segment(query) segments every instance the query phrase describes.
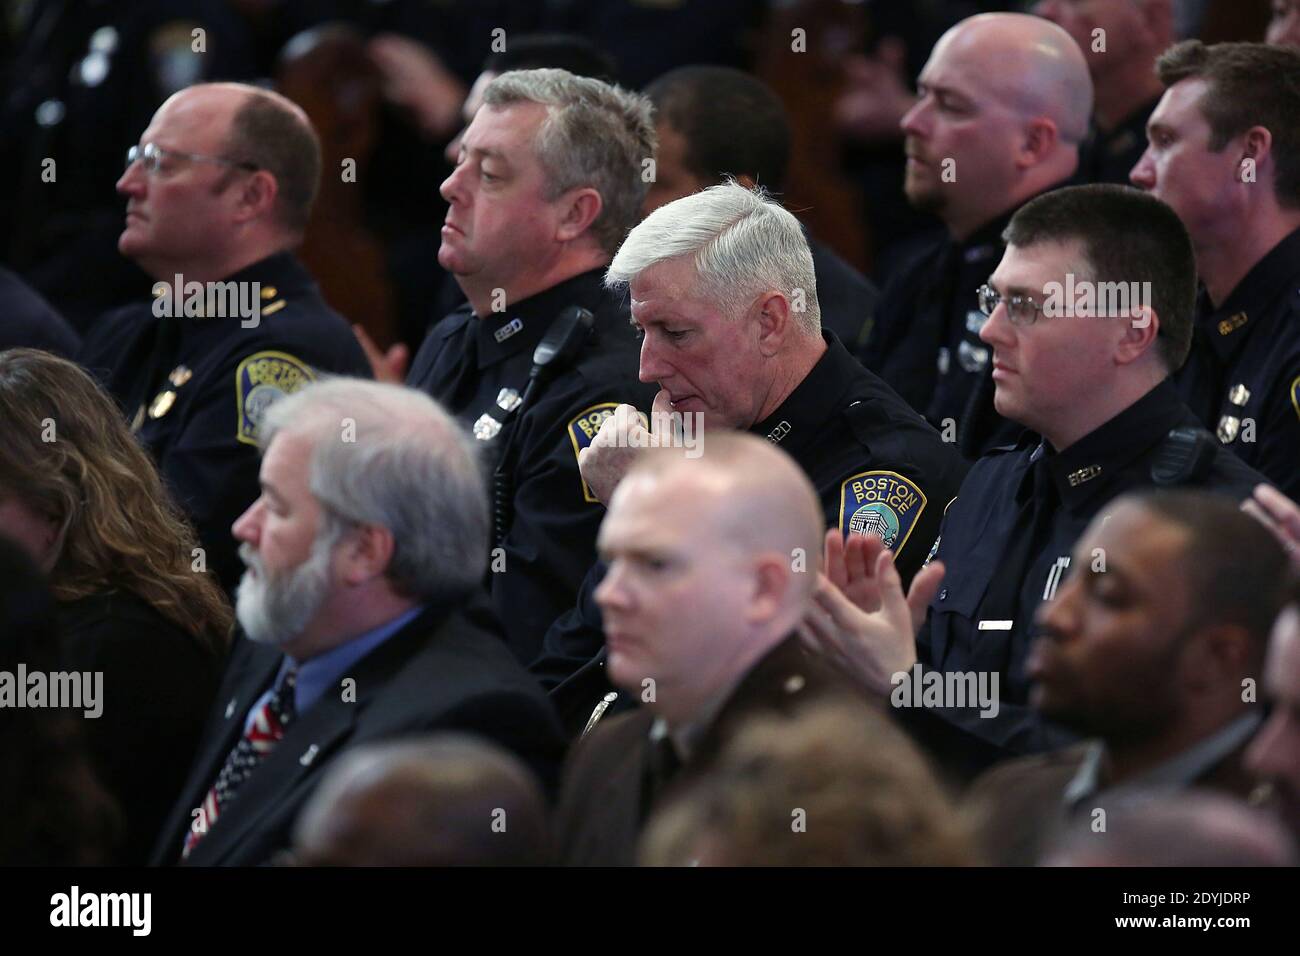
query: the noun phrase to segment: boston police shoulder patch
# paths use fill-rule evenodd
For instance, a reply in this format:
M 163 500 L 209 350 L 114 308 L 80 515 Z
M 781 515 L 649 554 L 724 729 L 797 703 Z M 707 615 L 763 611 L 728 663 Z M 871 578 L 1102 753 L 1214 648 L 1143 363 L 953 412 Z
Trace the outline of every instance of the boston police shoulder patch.
M 584 448 L 589 446 L 606 418 L 611 416 L 620 403 L 612 402 L 605 402 L 590 407 L 582 411 L 568 423 L 567 429 L 576 459 Z M 590 503 L 599 503 L 599 499 L 592 492 L 585 480 L 582 480 L 582 489 L 584 500 Z M 648 426 L 648 419 L 641 413 L 642 424 Z
M 1294 408 L 1299 418 L 1300 416 L 1300 375 L 1291 383 L 1290 390 L 1290 397 Z
M 853 475 L 841 484 L 840 530 L 842 534 L 875 534 L 882 538 L 886 546 L 896 553 L 901 553 L 927 502 L 926 497 L 917 484 L 896 472 L 888 471 L 870 471 Z
M 241 361 L 236 369 L 237 427 L 236 440 L 257 446 L 260 423 L 268 406 L 279 398 L 297 391 L 301 386 L 316 380 L 316 375 L 310 366 L 291 355 L 276 351 L 263 351 L 252 354 Z

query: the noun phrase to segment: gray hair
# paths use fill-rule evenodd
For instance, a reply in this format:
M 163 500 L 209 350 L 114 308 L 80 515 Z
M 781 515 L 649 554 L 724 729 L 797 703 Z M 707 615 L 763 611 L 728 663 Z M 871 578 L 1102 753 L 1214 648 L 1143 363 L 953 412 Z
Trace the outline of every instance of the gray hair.
M 820 313 L 811 252 L 799 221 L 761 188 L 752 190 L 728 181 L 659 207 L 634 228 L 616 254 L 606 274 L 605 283 L 612 290 L 629 284 L 644 270 L 666 261 L 692 255 L 703 293 L 726 314 L 740 315 L 760 293 L 776 289 L 792 301 L 797 324 L 809 335 L 820 335 Z
M 537 103 L 548 107 L 548 115 L 536 135 L 535 152 L 549 181 L 547 200 L 579 187 L 594 187 L 602 198 L 602 209 L 591 229 L 603 249 L 612 255 L 632 227 L 638 222 L 650 181 L 642 175 L 643 163 L 654 158 L 657 143 L 649 98 L 593 78 L 576 76 L 562 69 L 511 70 L 498 76 L 484 91 L 484 106 L 503 107 L 522 102 Z
M 441 406 L 422 392 L 400 386 L 336 376 L 309 385 L 269 406 L 261 424 L 258 440 L 265 449 L 280 430 L 305 432 L 316 438 L 310 465 L 309 487 L 326 511 L 326 523 L 317 534 L 337 533 L 337 523 L 376 525 L 389 529 L 394 539 L 394 551 L 386 574 L 397 591 L 430 603 L 464 597 L 482 578 L 487 565 L 489 528 L 488 504 L 476 451 L 467 435 Z

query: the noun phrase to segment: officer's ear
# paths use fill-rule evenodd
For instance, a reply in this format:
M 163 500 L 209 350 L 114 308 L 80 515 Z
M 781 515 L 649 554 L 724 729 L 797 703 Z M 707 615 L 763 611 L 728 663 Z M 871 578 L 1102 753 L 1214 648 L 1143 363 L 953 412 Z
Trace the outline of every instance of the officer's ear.
M 790 300 L 787 296 L 777 290 L 770 290 L 761 294 L 751 307 L 751 317 L 758 331 L 758 346 L 761 354 L 769 359 L 781 352 L 791 333 L 791 326 L 795 319 Z
M 1242 135 L 1241 157 L 1238 163 L 1237 180 L 1247 184 L 1256 183 L 1260 169 L 1271 157 L 1272 134 L 1265 126 L 1253 126 Z
M 1121 324 L 1121 331 L 1116 353 L 1116 362 L 1120 365 L 1128 365 L 1138 360 L 1150 350 L 1156 348 L 1160 322 L 1159 317 L 1150 303 L 1139 303 L 1131 307 L 1127 315 L 1118 317 L 1114 320 Z
M 1028 169 L 1041 163 L 1056 146 L 1059 140 L 1059 132 L 1054 121 L 1042 116 L 1029 120 L 1024 129 L 1024 137 L 1017 156 L 1017 164 L 1020 169 Z
M 571 190 L 559 198 L 561 216 L 556 233 L 556 238 L 563 242 L 573 241 L 588 232 L 603 208 L 603 199 L 595 188 L 583 187 Z
M 271 216 L 278 194 L 278 184 L 273 174 L 266 170 L 258 170 L 244 176 L 242 182 L 237 184 L 239 202 L 236 217 L 238 222 L 246 222 Z

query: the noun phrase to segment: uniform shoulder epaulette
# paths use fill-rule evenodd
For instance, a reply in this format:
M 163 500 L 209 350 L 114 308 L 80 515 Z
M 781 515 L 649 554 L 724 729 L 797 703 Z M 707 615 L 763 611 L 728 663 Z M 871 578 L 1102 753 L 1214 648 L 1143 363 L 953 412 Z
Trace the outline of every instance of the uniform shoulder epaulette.
M 1151 464 L 1150 472 L 1153 482 L 1159 486 L 1176 486 L 1198 481 L 1210 473 L 1218 448 L 1215 439 L 1204 429 L 1194 426 L 1183 426 L 1171 430 L 1156 448 Z

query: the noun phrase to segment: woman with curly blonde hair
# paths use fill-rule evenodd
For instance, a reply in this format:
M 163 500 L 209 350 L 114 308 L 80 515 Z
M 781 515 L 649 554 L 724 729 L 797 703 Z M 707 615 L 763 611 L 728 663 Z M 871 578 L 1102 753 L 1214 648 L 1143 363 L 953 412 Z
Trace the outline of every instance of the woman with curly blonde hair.
M 45 572 L 58 607 L 60 669 L 103 673 L 101 716 L 84 721 L 95 770 L 125 811 L 126 839 L 114 862 L 141 864 L 188 771 L 209 705 L 217 688 L 232 625 L 232 612 L 216 581 L 205 571 L 195 535 L 165 489 L 156 467 L 135 439 L 111 398 L 77 365 L 39 350 L 17 349 L 0 352 L 0 530 L 23 546 Z

